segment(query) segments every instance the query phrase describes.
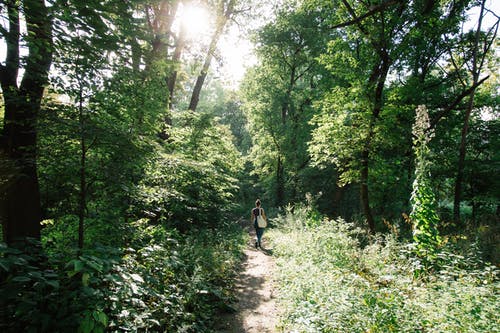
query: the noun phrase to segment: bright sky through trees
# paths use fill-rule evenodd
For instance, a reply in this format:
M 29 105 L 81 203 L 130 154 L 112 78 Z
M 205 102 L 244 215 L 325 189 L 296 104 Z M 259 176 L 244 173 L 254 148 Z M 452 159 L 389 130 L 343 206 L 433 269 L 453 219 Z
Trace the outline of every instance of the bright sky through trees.
M 224 62 L 221 69 L 221 73 L 231 87 L 237 87 L 239 83 L 242 79 L 245 73 L 247 68 L 257 63 L 257 60 L 253 52 L 253 47 L 248 37 L 241 34 L 237 27 L 234 26 L 230 28 L 228 35 L 219 42 L 219 46 Z
M 243 30 L 247 30 L 248 27 L 243 28 L 234 24 L 228 28 L 228 32 L 220 40 L 219 45 L 221 65 L 218 71 L 225 84 L 236 88 L 241 80 L 247 68 L 255 64 L 256 59 L 253 53 L 253 47 L 249 39 L 248 32 Z M 206 8 L 194 5 L 183 8 L 181 12 L 182 22 L 187 30 L 187 35 L 189 40 L 196 40 L 200 38 L 208 38 L 211 26 L 213 23 L 209 13 Z M 488 0 L 486 7 L 492 11 L 487 14 L 483 22 L 483 27 L 490 27 L 500 15 L 500 1 L 494 0 Z M 468 24 L 465 25 L 464 29 L 472 29 L 477 22 L 477 17 L 479 8 L 476 7 L 470 11 Z M 262 25 L 266 17 L 258 14 L 256 19 L 249 23 L 249 27 L 252 28 Z M 6 47 L 3 38 L 0 42 L 0 62 L 4 65 Z M 7 25 L 6 19 L 2 17 L 0 23 L 3 27 Z
M 202 35 L 207 34 L 207 29 L 211 24 L 210 20 L 210 16 L 206 8 L 199 6 L 189 5 L 191 6 L 182 7 L 180 15 L 181 17 L 181 21 L 187 33 L 187 38 L 190 40 L 198 39 Z
M 227 86 L 236 88 L 243 77 L 247 68 L 257 62 L 252 50 L 252 45 L 246 33 L 242 32 L 242 28 L 234 23 L 228 27 L 227 32 L 218 43 L 219 47 L 219 52 L 218 56 L 219 60 L 216 76 L 221 78 Z M 187 39 L 192 42 L 199 41 L 206 42 L 210 37 L 210 33 L 214 25 L 214 20 L 207 9 L 201 4 L 184 7 L 180 10 L 181 23 L 187 31 Z M 257 26 L 262 24 L 262 19 L 258 22 L 251 22 L 251 26 Z

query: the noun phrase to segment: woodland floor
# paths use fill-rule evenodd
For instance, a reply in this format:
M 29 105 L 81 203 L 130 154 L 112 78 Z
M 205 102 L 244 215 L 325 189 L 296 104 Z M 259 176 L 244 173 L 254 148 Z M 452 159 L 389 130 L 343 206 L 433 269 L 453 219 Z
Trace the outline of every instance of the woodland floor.
M 235 313 L 222 315 L 217 319 L 220 333 L 266 333 L 278 332 L 275 328 L 277 321 L 277 309 L 275 299 L 275 291 L 273 285 L 273 273 L 275 266 L 271 249 L 266 249 L 266 236 L 264 232 L 263 241 L 263 245 L 264 249 L 257 249 L 254 247 L 255 237 L 255 231 L 251 227 L 250 234 L 250 242 L 244 251 L 244 258 L 241 271 L 236 281 L 236 294 L 237 302 L 232 306 L 236 309 Z

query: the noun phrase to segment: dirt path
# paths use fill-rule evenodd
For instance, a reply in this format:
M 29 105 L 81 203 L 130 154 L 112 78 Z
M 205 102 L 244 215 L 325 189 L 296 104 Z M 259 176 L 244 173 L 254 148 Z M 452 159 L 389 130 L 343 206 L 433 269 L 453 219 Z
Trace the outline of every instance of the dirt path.
M 251 242 L 244 251 L 245 257 L 241 272 L 236 282 L 236 296 L 238 301 L 233 305 L 237 313 L 224 315 L 220 317 L 219 333 L 273 333 L 278 331 L 275 328 L 277 321 L 277 310 L 275 302 L 272 275 L 274 268 L 274 262 L 271 256 L 272 251 L 268 249 L 258 250 L 254 247 L 255 232 L 251 231 Z M 263 244 L 265 247 L 265 235 L 264 233 Z

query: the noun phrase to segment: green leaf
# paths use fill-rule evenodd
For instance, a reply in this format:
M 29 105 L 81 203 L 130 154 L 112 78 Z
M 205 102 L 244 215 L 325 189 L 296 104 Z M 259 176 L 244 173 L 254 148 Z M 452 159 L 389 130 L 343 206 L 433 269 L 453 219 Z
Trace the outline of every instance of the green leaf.
M 4 263 L 0 261 L 0 266 L 3 270 L 8 271 L 9 271 L 9 269 L 8 265 L 7 265 Z
M 83 272 L 82 279 L 82 284 L 87 287 L 89 284 L 90 274 L 86 272 L 84 274 Z
M 46 283 L 56 289 L 58 289 L 60 285 L 59 282 L 60 281 L 54 280 L 47 280 Z
M 84 267 L 84 263 L 82 261 L 78 260 L 74 260 L 73 265 L 74 263 L 74 272 L 80 272 Z
M 13 282 L 27 282 L 31 281 L 31 278 L 30 278 L 26 276 L 17 276 L 12 279 Z
M 79 331 L 79 332 L 84 333 L 90 333 L 94 329 L 95 323 L 89 314 L 87 314 L 84 318 L 80 324 Z
M 103 328 L 107 327 L 108 321 L 108 319 L 105 313 L 99 310 L 96 310 L 92 312 L 92 316 L 94 320 L 96 323 L 100 323 L 101 325 L 96 326 L 94 330 L 95 332 L 99 329 L 103 329 Z
M 107 327 L 108 323 L 108 318 L 104 312 L 99 311 L 98 316 L 98 322 L 99 322 L 105 327 Z

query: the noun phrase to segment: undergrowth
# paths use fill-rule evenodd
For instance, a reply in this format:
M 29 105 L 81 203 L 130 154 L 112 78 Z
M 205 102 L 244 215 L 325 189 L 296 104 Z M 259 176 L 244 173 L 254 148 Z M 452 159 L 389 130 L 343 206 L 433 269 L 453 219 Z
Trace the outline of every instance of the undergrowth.
M 232 298 L 231 290 L 237 265 L 241 258 L 244 235 L 239 227 L 224 226 L 219 229 L 199 229 L 183 234 L 160 225 L 151 225 L 145 219 L 129 224 L 127 247 L 117 247 L 95 244 L 78 255 L 76 250 L 68 251 L 69 245 L 55 246 L 60 243 L 56 238 L 63 234 L 56 224 L 49 226 L 44 230 L 43 245 L 34 243 L 34 249 L 43 247 L 43 251 L 22 252 L 0 245 L 0 331 L 7 332 L 211 332 L 214 315 L 227 307 Z M 107 234 L 100 236 L 105 239 Z
M 442 249 L 439 255 L 439 265 L 428 271 L 422 271 L 422 264 L 415 254 L 414 245 L 402 243 L 390 235 L 376 237 L 363 247 L 367 236 L 353 225 L 342 220 L 334 221 L 316 219 L 305 209 L 295 209 L 293 213 L 278 217 L 274 222 L 279 227 L 266 233 L 271 240 L 277 260 L 277 275 L 279 291 L 279 305 L 282 309 L 281 330 L 287 332 L 499 332 L 498 311 L 500 304 L 498 296 L 499 281 L 496 267 L 482 263 L 472 252 L 466 256 Z

